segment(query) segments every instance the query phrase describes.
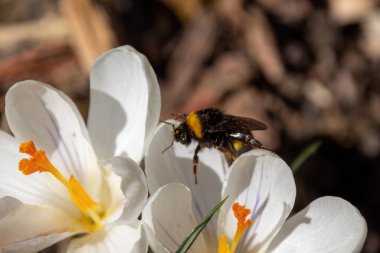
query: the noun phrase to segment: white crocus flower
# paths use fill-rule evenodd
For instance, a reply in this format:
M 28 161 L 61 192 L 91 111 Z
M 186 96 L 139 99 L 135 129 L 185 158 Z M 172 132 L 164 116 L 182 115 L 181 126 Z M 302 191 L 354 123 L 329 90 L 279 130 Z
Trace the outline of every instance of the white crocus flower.
M 147 241 L 138 218 L 146 202 L 147 196 L 147 189 L 145 177 L 137 163 L 141 160 L 145 146 L 158 120 L 160 107 L 160 99 L 159 90 L 155 75 L 146 58 L 130 47 L 120 47 L 107 52 L 98 59 L 91 72 L 91 102 L 87 129 L 79 111 L 71 100 L 63 93 L 47 85 L 34 81 L 25 81 L 15 84 L 6 95 L 6 114 L 13 136 L 0 131 L 0 252 L 36 252 L 64 239 L 70 238 L 67 252 L 147 252 Z
M 296 193 L 295 183 L 291 170 L 283 160 L 269 151 L 256 149 L 242 155 L 227 169 L 222 154 L 217 151 L 204 149 L 199 155 L 200 165 L 198 169 L 198 184 L 194 184 L 194 178 L 192 168 L 192 158 L 195 145 L 188 148 L 180 144 L 174 143 L 173 147 L 160 154 L 172 141 L 172 128 L 167 125 L 160 125 L 147 151 L 145 164 L 149 190 L 152 194 L 143 212 L 143 226 L 147 233 L 149 242 L 154 252 L 174 252 L 183 240 L 223 197 L 230 195 L 218 214 L 214 217 L 192 246 L 190 252 L 303 252 L 343 252 L 359 252 L 365 240 L 367 231 L 366 222 L 357 209 L 345 200 L 335 197 L 323 197 L 316 200 L 303 210 L 287 219 L 293 207 Z M 237 221 L 231 208 L 235 202 L 245 206 L 251 213 L 247 218 L 253 223 L 237 230 Z M 237 244 L 236 250 L 230 248 L 229 244 Z M 235 237 L 237 232 L 243 233 L 242 237 Z M 218 248 L 220 243 L 225 247 Z

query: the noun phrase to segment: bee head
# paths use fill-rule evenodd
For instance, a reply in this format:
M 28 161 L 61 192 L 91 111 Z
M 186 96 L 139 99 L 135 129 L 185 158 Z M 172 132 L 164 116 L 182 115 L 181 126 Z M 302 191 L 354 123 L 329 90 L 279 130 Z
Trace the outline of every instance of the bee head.
M 174 129 L 174 137 L 175 141 L 179 142 L 182 144 L 186 145 L 190 144 L 191 140 L 191 136 L 189 132 L 189 129 L 184 125 L 186 124 L 180 124 L 179 126 Z

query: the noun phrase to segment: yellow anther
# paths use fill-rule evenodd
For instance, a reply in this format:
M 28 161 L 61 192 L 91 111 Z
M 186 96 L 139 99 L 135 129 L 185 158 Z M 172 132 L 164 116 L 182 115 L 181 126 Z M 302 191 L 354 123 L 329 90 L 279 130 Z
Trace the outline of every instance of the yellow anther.
M 89 196 L 78 181 L 72 176 L 71 175 L 67 187 L 69 191 L 71 197 L 74 202 L 82 212 L 86 212 L 88 209 L 92 209 L 94 208 L 96 204 Z
M 218 249 L 218 253 L 231 253 L 228 242 L 227 238 L 225 234 L 224 234 L 220 237 Z
M 234 203 L 232 209 L 234 213 L 234 215 L 237 220 L 237 227 L 234 238 L 230 248 L 227 240 L 226 235 L 223 234 L 220 238 L 218 252 L 221 253 L 234 253 L 238 243 L 246 230 L 253 222 L 251 219 L 247 219 L 247 217 L 251 212 L 251 210 L 244 207 L 244 206 L 237 204 L 239 203 Z

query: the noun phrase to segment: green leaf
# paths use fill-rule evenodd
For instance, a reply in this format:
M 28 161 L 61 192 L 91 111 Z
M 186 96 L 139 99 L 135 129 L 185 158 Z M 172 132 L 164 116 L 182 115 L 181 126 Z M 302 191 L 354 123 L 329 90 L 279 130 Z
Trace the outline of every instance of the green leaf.
M 193 230 L 181 244 L 176 252 L 177 253 L 186 253 L 190 248 L 195 241 L 198 236 L 208 223 L 216 212 L 218 211 L 225 202 L 229 196 L 227 196 L 220 202 L 219 202 L 201 222 L 200 224 L 196 226 Z
M 299 169 L 304 162 L 314 154 L 316 153 L 319 148 L 322 144 L 323 143 L 322 140 L 318 140 L 312 143 L 307 147 L 295 158 L 290 167 L 293 172 L 293 175 Z

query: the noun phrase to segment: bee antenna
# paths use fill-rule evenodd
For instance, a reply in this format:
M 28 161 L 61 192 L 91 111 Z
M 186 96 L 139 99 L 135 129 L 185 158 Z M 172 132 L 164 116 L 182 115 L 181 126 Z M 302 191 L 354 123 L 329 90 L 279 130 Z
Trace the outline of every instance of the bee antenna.
M 164 123 L 170 125 L 175 125 L 171 123 L 166 121 L 160 120 L 159 121 L 159 122 Z
M 168 125 L 171 125 L 174 131 L 175 128 L 175 125 L 172 123 L 160 120 L 159 121 L 159 122 L 164 123 Z
M 161 150 L 161 154 L 162 154 L 167 151 L 167 150 L 173 146 L 174 142 L 174 139 L 171 144 L 162 151 Z

